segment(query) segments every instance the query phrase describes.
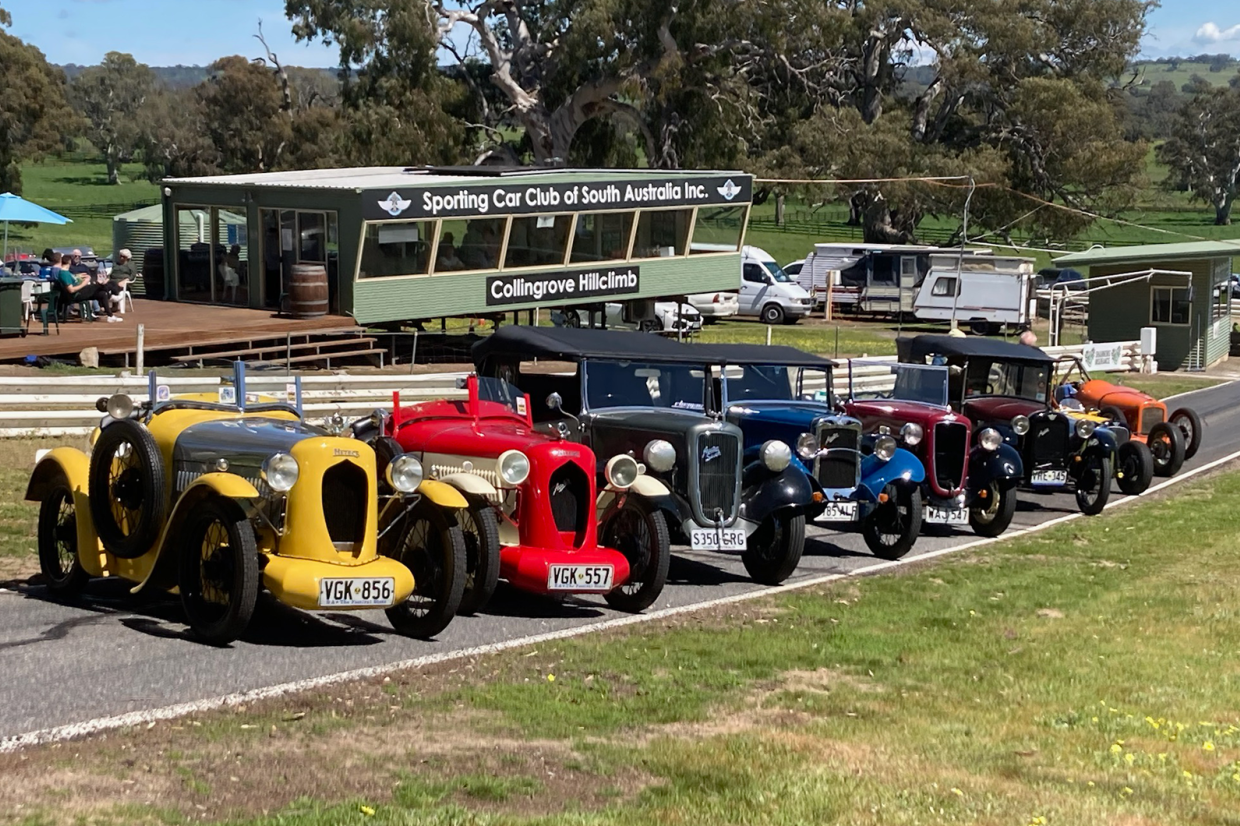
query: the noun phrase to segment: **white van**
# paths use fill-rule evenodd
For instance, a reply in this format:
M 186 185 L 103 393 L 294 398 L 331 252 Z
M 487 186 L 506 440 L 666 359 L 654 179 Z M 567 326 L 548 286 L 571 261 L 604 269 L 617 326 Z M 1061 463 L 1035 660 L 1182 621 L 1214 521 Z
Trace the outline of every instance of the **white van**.
M 794 323 L 812 310 L 812 300 L 809 294 L 790 277 L 783 270 L 769 254 L 760 248 L 745 245 L 742 249 L 742 277 L 739 298 L 739 316 L 757 316 L 768 324 Z

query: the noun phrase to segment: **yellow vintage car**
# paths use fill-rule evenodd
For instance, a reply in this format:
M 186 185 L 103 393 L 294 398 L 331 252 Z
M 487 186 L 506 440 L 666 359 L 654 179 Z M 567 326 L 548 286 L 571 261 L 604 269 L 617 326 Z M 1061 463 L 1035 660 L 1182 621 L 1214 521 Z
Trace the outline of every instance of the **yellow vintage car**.
M 1149 489 L 1155 470 L 1154 457 L 1149 447 L 1144 443 L 1132 438 L 1126 423 L 1117 421 L 1094 410 L 1087 410 L 1076 398 L 1064 397 L 1057 393 L 1054 404 L 1055 408 L 1074 420 L 1084 420 L 1092 422 L 1095 428 L 1103 427 L 1109 430 L 1116 439 L 1117 447 L 1113 461 L 1114 475 L 1121 492 L 1127 495 L 1139 495 Z
M 453 512 L 468 505 L 457 490 L 427 479 L 416 455 L 387 456 L 380 464 L 373 449 L 340 426 L 324 429 L 303 420 L 299 380 L 288 385 L 287 399 L 246 393 L 244 365 L 238 365 L 216 394 L 173 395 L 150 374 L 149 399 L 138 404 L 123 394 L 99 401 L 104 420 L 91 436 L 89 453 L 69 446 L 52 449 L 36 463 L 25 498 L 40 504 L 37 539 L 40 566 L 50 593 L 61 598 L 77 595 L 92 577 L 117 577 L 133 582 L 132 593 L 158 589 L 179 594 L 192 633 L 204 642 L 224 646 L 240 636 L 249 624 L 261 587 L 287 605 L 318 612 L 383 608 L 396 631 L 421 638 L 437 635 L 454 617 L 465 583 L 465 543 Z

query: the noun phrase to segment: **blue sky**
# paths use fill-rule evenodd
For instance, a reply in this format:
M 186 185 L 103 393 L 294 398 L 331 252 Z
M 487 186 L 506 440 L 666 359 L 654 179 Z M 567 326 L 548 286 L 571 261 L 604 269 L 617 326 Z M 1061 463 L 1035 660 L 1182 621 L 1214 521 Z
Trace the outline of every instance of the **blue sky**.
M 94 64 L 111 50 L 130 52 L 147 65 L 204 65 L 221 56 L 236 54 L 259 56 L 261 47 L 252 37 L 261 18 L 269 42 L 282 62 L 292 65 L 334 66 L 336 51 L 318 44 L 296 44 L 283 12 L 284 0 L 0 0 L 13 16 L 12 34 L 41 48 L 53 63 Z M 1214 0 L 1164 0 L 1163 6 L 1151 13 L 1143 54 L 1150 57 L 1225 52 L 1240 56 L 1240 3 Z

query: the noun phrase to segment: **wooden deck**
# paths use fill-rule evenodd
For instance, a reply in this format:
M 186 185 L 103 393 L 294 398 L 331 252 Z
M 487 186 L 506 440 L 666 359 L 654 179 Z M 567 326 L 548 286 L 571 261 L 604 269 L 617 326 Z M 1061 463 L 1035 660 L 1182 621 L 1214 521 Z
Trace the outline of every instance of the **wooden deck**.
M 306 336 L 338 335 L 360 331 L 353 319 L 342 316 L 327 316 L 311 319 L 278 318 L 270 311 L 136 299 L 132 310 L 124 314 L 122 322 L 108 323 L 101 318 L 94 322 L 73 321 L 61 323 L 59 335 L 51 324 L 48 336 L 41 335 L 42 325 L 37 317 L 31 320 L 29 336 L 0 336 L 0 363 L 19 362 L 29 355 L 54 357 L 76 362 L 80 353 L 89 346 L 98 348 L 101 360 L 109 364 L 136 355 L 138 323 L 144 325 L 146 359 L 156 362 L 170 361 L 174 356 L 189 354 L 203 347 L 220 349 L 220 345 L 234 345 L 236 349 L 245 349 L 295 336 L 304 341 Z

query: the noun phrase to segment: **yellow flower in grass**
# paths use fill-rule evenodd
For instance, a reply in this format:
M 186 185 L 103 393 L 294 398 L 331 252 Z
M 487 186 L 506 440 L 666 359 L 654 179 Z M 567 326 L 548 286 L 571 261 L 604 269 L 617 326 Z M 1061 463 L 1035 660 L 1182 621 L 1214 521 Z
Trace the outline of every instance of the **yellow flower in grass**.
M 1168 756 L 1167 753 L 1160 753 L 1157 755 L 1160 762 L 1166 762 Z
M 546 678 L 548 682 L 554 682 L 556 678 L 554 674 L 548 674 Z
M 1114 754 L 1118 754 L 1122 751 L 1122 747 L 1117 743 L 1111 745 L 1110 752 Z
M 1214 751 L 1215 747 L 1212 741 L 1205 741 L 1202 746 L 1203 750 L 1208 751 Z
M 963 798 L 964 794 L 963 791 L 958 788 L 950 788 L 951 793 Z
M 1182 775 L 1185 779 L 1191 780 L 1194 776 L 1192 772 L 1188 770 L 1183 770 Z
M 359 806 L 359 810 L 364 816 L 371 817 L 375 815 L 376 811 L 374 808 L 364 805 Z
M 1152 717 L 1148 716 L 1144 719 L 1153 729 L 1158 730 L 1160 726 L 1159 722 L 1155 720 Z
M 1125 797 L 1133 794 L 1134 792 L 1131 787 L 1125 787 L 1121 790 L 1120 795 Z
M 1131 753 L 1128 753 L 1124 755 L 1125 762 L 1130 766 L 1134 765 L 1135 759 L 1135 755 Z

